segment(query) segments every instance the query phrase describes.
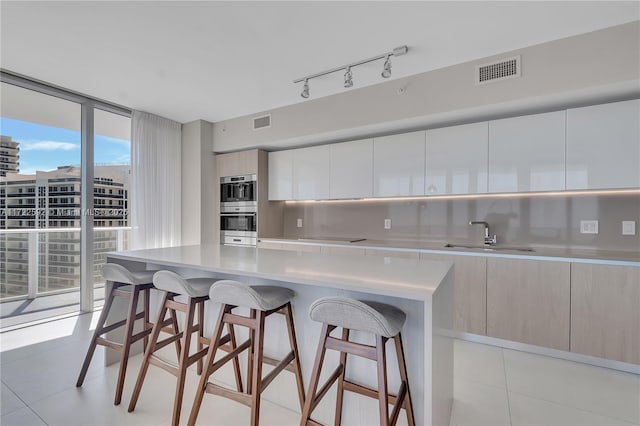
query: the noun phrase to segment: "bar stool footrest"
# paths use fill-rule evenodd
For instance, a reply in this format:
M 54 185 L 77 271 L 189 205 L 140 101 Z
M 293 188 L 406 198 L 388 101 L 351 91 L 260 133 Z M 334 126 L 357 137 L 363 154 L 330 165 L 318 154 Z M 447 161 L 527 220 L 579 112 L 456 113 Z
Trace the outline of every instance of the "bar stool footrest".
M 251 395 L 246 394 L 231 390 L 215 384 L 210 382 L 208 382 L 206 386 L 205 391 L 212 394 L 225 397 L 245 405 L 251 407 L 252 403 Z
M 105 338 L 100 337 L 96 338 L 96 344 L 99 345 L 104 346 L 122 353 L 123 348 L 123 344 L 116 342 L 108 340 Z
M 177 377 L 178 375 L 178 368 L 172 364 L 157 357 L 153 355 L 149 357 L 149 364 L 151 364 L 156 366 L 168 372 Z

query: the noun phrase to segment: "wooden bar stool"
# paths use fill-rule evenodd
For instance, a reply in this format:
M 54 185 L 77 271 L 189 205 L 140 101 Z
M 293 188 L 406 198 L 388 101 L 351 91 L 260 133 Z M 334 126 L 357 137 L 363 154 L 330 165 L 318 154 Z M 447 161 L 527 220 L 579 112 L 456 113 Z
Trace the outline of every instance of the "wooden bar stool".
M 203 374 L 200 381 L 188 423 L 190 426 L 195 424 L 205 392 L 222 396 L 251 407 L 251 426 L 258 426 L 259 420 L 261 394 L 279 373 L 285 369 L 295 374 L 299 401 L 301 409 L 304 403 L 304 389 L 290 301 L 295 294 L 287 288 L 266 286 L 250 286 L 236 281 L 222 280 L 215 283 L 210 290 L 210 299 L 222 304 L 211 340 Z M 263 351 L 265 319 L 273 313 L 283 314 L 286 320 L 291 351 L 280 361 L 265 357 Z M 230 360 L 238 358 L 238 355 L 248 348 L 247 385 L 247 393 L 237 392 L 209 382 L 209 377 Z M 233 351 L 215 362 L 216 353 L 221 344 L 221 335 L 224 324 L 232 328 L 237 325 L 249 328 L 249 338 Z M 248 318 L 231 312 L 235 307 L 244 307 L 250 309 Z M 263 378 L 262 373 L 263 362 L 274 365 L 274 369 Z
M 401 408 L 405 408 L 409 426 L 415 425 L 407 377 L 406 366 L 400 332 L 406 318 L 404 312 L 392 306 L 374 302 L 364 302 L 342 297 L 327 297 L 316 300 L 310 307 L 310 316 L 312 320 L 324 323 L 303 411 L 301 425 L 320 425 L 310 417 L 312 412 L 334 382 L 338 381 L 338 388 L 335 418 L 335 425 L 341 425 L 343 395 L 345 390 L 355 392 L 379 400 L 380 425 L 388 426 L 396 424 Z M 377 362 L 378 389 L 374 389 L 357 384 L 345 379 L 347 354 L 360 356 Z M 391 337 L 394 341 L 399 367 L 401 384 L 397 395 L 389 395 L 387 388 L 385 344 Z M 340 364 L 318 392 L 317 389 L 326 349 L 340 351 Z M 355 330 L 376 334 L 376 346 L 349 342 L 349 330 Z M 337 327 L 342 327 L 342 338 L 331 337 L 330 333 Z M 389 403 L 395 404 L 389 417 Z
M 120 405 L 127 366 L 131 345 L 140 339 L 144 339 L 144 347 L 147 348 L 148 338 L 153 325 L 149 322 L 149 292 L 153 287 L 152 278 L 155 271 L 131 272 L 119 264 L 107 263 L 102 268 L 102 274 L 105 280 L 112 283 L 111 288 L 108 293 L 81 369 L 77 382 L 76 387 L 82 386 L 84 380 L 97 345 L 101 345 L 120 352 L 121 356 L 114 405 Z M 105 324 L 115 297 L 123 297 L 128 299 L 128 309 L 126 318 L 108 325 Z M 123 342 L 118 343 L 105 339 L 102 335 L 123 326 L 125 327 Z M 135 334 L 133 333 L 135 321 L 143 319 L 143 330 Z M 143 312 L 137 313 L 138 303 L 140 292 L 144 293 Z
M 199 278 L 185 279 L 171 271 L 159 271 L 153 277 L 153 281 L 156 288 L 164 292 L 163 302 L 151 334 L 151 339 L 146 349 L 128 409 L 131 413 L 135 408 L 150 364 L 157 366 L 177 377 L 172 418 L 172 425 L 178 425 L 181 411 L 187 368 L 197 362 L 197 373 L 201 374 L 203 357 L 207 354 L 209 339 L 204 337 L 204 302 L 209 299 L 209 289 L 214 282 L 215 278 Z M 171 343 L 175 344 L 178 363 L 177 367 L 153 354 Z M 220 345 L 226 345 L 221 348 L 230 352 L 236 349 L 235 340 L 233 329 L 229 327 L 229 333 L 220 339 Z M 238 391 L 242 391 L 239 362 L 235 359 L 234 366 Z M 177 316 L 178 311 L 185 314 L 184 329 L 180 332 Z M 197 333 L 196 340 L 196 350 L 195 354 L 190 354 L 190 347 L 193 333 Z M 174 299 L 181 295 L 188 297 L 186 302 L 180 302 Z M 167 333 L 171 336 L 159 341 L 160 332 Z M 167 310 L 170 315 L 166 318 Z

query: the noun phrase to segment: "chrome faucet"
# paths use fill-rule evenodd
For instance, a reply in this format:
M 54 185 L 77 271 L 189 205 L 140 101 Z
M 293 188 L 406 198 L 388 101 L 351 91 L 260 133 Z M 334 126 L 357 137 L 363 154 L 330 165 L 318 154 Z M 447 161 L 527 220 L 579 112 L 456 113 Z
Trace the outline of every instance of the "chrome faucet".
M 484 238 L 484 244 L 487 245 L 494 245 L 497 243 L 497 239 L 496 235 L 490 236 L 489 231 L 489 224 L 485 221 L 469 221 L 469 225 L 484 225 L 484 231 L 485 229 Z

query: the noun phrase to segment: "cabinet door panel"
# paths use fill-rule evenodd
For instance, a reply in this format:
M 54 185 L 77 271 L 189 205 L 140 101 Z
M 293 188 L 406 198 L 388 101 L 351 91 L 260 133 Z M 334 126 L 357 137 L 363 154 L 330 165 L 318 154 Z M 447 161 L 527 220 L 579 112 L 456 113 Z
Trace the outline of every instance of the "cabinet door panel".
M 488 139 L 488 122 L 482 122 L 467 125 L 428 130 L 426 136 L 426 166 L 425 195 L 450 194 L 464 194 L 487 193 Z
M 269 153 L 269 160 L 268 173 L 269 179 L 268 186 L 269 200 L 293 200 L 293 150 L 283 151 L 273 152 Z
M 330 199 L 358 198 L 372 197 L 373 179 L 372 173 L 373 167 L 373 139 L 360 140 L 334 144 L 330 145 Z
M 578 189 L 635 188 L 640 187 L 640 99 L 567 110 L 567 189 L 573 190 Z
M 330 149 L 329 145 L 312 147 L 293 150 L 293 196 L 295 200 L 329 199 L 330 195 L 330 181 L 328 172 L 330 169 Z
M 571 351 L 578 353 L 631 363 L 640 364 L 640 267 L 625 266 L 572 264 L 571 283 Z
M 565 111 L 554 112 L 490 121 L 489 126 L 489 192 L 519 192 L 561 190 L 565 190 L 565 133 L 566 115 Z
M 258 152 L 257 148 L 252 150 L 242 151 L 224 154 L 220 154 L 216 155 L 216 172 L 219 177 L 233 176 L 251 174 L 258 174 Z
M 454 298 L 455 302 L 454 313 L 455 317 L 454 326 L 456 330 L 481 335 L 486 335 L 486 293 L 487 289 L 486 270 L 486 258 L 479 256 L 444 255 L 427 253 L 420 253 L 420 258 L 423 259 L 454 262 Z
M 425 159 L 425 131 L 374 138 L 374 161 L 373 172 L 374 186 L 373 190 L 376 197 L 407 196 L 413 196 L 424 195 Z
M 562 262 L 493 258 L 487 258 L 487 335 L 493 337 L 568 351 L 569 347 L 570 313 L 570 264 Z

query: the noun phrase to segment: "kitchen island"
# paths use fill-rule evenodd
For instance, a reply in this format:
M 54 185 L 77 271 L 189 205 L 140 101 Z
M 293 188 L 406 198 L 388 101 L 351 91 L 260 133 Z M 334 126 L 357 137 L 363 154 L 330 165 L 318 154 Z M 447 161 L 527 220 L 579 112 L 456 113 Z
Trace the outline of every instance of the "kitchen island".
M 453 345 L 451 334 L 453 323 L 453 268 L 450 262 L 310 253 L 214 245 L 197 245 L 110 253 L 106 256 L 109 262 L 119 263 L 131 269 L 169 269 L 186 276 L 205 276 L 238 280 L 251 285 L 277 285 L 295 290 L 293 308 L 304 381 L 307 386 L 320 333 L 321 324 L 311 321 L 307 314 L 309 305 L 319 297 L 331 295 L 376 301 L 394 305 L 407 312 L 407 320 L 402 330 L 416 421 L 417 425 L 438 424 L 449 424 L 453 390 Z M 343 423 L 353 425 L 377 424 L 377 401 L 348 393 L 345 396 Z M 287 374 L 263 394 L 264 398 L 299 412 L 294 379 Z M 267 324 L 268 339 L 265 343 L 265 353 L 274 358 L 282 358 L 285 354 L 287 337 L 281 324 Z M 348 362 L 347 373 L 354 381 L 375 386 L 374 366 L 366 360 L 353 359 Z M 395 394 L 399 386 L 395 354 L 390 345 L 387 349 L 389 382 L 389 391 Z M 331 397 L 316 410 L 316 418 L 324 423 L 333 423 L 333 408 Z M 206 321 L 208 334 L 219 305 L 211 303 L 207 310 Z M 369 343 L 373 336 L 361 333 L 353 333 L 354 340 Z M 338 364 L 338 357 L 333 353 L 328 353 L 325 363 L 329 366 Z M 222 382 L 227 376 L 231 383 L 231 371 L 222 373 Z M 399 424 L 405 424 L 405 415 L 401 414 Z

